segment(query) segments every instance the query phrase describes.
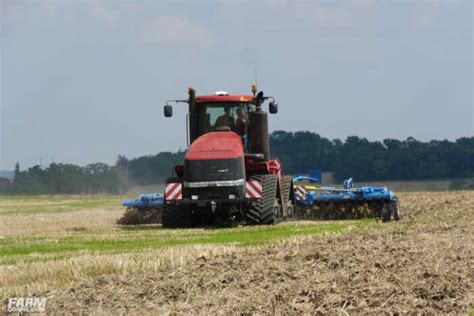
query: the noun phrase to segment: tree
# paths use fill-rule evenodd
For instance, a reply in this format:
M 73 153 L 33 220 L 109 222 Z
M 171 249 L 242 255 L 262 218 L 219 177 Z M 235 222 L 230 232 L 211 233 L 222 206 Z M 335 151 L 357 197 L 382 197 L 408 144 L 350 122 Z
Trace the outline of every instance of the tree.
M 15 181 L 19 179 L 20 174 L 21 170 L 20 172 L 20 166 L 18 161 L 15 165 L 14 174 L 14 179 Z
M 128 166 L 129 161 L 127 157 L 124 155 L 118 155 L 116 162 L 116 166 L 120 168 L 126 169 Z

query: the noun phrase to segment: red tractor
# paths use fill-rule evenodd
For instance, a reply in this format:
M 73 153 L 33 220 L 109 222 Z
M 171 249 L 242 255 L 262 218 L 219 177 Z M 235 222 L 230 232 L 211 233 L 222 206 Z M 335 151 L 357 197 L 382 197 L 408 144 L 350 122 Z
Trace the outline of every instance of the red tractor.
M 188 88 L 189 99 L 167 101 L 164 110 L 165 117 L 171 117 L 174 112 L 169 102 L 182 102 L 188 104 L 187 124 L 188 150 L 185 157 L 184 165 L 177 165 L 174 169 L 175 176 L 167 179 L 165 186 L 162 216 L 162 223 L 164 227 L 174 228 L 201 225 L 228 225 L 241 222 L 254 225 L 271 224 L 293 216 L 294 200 L 291 176 L 283 176 L 282 165 L 278 159 L 270 157 L 268 125 L 268 114 L 262 109 L 262 105 L 269 100 L 269 113 L 277 113 L 278 106 L 273 97 L 265 96 L 261 91 L 257 93 L 256 86 L 252 86 L 252 95 L 230 95 L 223 90 L 207 96 L 196 96 L 194 88 Z

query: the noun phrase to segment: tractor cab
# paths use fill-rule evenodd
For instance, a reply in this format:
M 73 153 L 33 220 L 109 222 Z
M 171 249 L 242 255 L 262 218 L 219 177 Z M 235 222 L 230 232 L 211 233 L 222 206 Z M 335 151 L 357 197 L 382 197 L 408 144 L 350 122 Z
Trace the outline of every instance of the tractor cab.
M 230 131 L 235 133 L 241 138 L 244 149 L 246 149 L 247 145 L 249 122 L 249 112 L 255 110 L 255 105 L 252 104 L 253 97 L 249 96 L 229 96 L 224 92 L 217 92 L 215 96 L 201 96 L 196 98 L 195 116 L 197 121 L 196 128 L 197 128 L 196 135 L 198 137 L 210 132 L 221 131 Z
M 217 91 L 214 95 L 196 96 L 194 89 L 189 88 L 188 93 L 190 97 L 186 100 L 169 100 L 164 108 L 164 113 L 166 117 L 172 117 L 172 108 L 169 102 L 179 102 L 188 103 L 189 109 L 187 116 L 187 127 L 188 147 L 201 136 L 213 132 L 232 132 L 238 135 L 241 139 L 244 151 L 249 155 L 254 154 L 264 160 L 269 160 L 268 135 L 268 126 L 267 113 L 262 110 L 262 105 L 264 101 L 270 99 L 269 108 L 269 113 L 277 113 L 278 107 L 273 97 L 263 96 L 263 92 L 257 93 L 256 86 L 252 86 L 253 95 L 230 95 L 224 91 Z

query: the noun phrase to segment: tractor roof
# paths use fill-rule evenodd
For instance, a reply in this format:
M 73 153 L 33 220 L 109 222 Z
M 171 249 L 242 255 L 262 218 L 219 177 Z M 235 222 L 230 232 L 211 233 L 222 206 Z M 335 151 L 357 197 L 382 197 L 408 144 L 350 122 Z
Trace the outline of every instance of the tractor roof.
M 253 100 L 253 96 L 249 95 L 210 95 L 206 96 L 197 96 L 196 98 L 196 102 L 198 103 L 219 102 L 252 102 Z

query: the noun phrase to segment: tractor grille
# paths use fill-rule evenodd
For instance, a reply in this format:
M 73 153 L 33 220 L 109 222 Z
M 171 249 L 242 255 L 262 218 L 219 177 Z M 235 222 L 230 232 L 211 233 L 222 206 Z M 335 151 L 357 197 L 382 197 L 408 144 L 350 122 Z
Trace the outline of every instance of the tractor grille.
M 184 175 L 184 181 L 186 182 L 227 181 L 245 179 L 244 166 L 244 162 L 242 156 L 241 158 L 210 160 L 185 160 Z

